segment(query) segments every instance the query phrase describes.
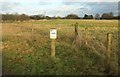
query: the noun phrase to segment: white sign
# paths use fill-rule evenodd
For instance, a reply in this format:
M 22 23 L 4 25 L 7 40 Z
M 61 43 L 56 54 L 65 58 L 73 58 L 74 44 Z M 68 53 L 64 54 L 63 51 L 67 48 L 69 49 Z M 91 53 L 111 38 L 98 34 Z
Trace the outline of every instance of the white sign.
M 53 29 L 50 29 L 50 39 L 56 39 L 57 37 L 57 31 L 54 27 Z

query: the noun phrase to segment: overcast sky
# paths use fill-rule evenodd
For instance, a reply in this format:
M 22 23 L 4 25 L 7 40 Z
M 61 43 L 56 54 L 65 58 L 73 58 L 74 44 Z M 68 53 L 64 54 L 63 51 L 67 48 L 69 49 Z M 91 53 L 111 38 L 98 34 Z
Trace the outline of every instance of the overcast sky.
M 72 13 L 72 14 L 76 14 L 80 16 L 81 17 L 85 16 L 83 15 L 85 14 L 89 14 L 96 15 L 94 14 L 99 13 L 101 16 L 101 14 L 109 12 L 113 12 L 115 16 L 116 14 L 117 16 L 118 10 L 118 1 L 120 0 L 51 0 L 47 1 L 43 0 L 0 0 L 0 6 L 3 8 L 0 8 L 0 13 L 19 13 L 19 14 L 23 13 L 31 15 L 36 14 L 42 14 L 50 16 L 62 16 L 62 17 Z

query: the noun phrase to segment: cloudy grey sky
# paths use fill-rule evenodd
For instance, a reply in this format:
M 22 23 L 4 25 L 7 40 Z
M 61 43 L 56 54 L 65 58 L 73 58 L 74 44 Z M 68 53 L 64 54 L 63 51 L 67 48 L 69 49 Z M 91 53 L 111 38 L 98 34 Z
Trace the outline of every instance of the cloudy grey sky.
M 31 15 L 36 14 L 42 14 L 50 16 L 63 16 L 61 17 L 68 15 L 66 14 L 71 14 L 71 13 L 79 15 L 81 17 L 83 17 L 85 13 L 86 14 L 91 14 L 96 15 L 94 14 L 99 13 L 101 16 L 101 14 L 109 12 L 113 12 L 115 16 L 116 15 L 118 14 L 118 1 L 120 0 L 51 0 L 47 1 L 43 0 L 1 0 L 0 2 L 0 6 L 3 8 L 0 8 L 0 13 L 19 13 L 19 14 L 23 13 Z

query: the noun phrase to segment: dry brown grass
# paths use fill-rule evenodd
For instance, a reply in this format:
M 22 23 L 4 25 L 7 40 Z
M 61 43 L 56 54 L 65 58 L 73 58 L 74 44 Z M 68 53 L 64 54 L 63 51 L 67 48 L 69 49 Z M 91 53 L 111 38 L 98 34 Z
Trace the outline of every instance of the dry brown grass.
M 49 62 L 50 49 L 50 45 L 51 41 L 49 37 L 49 32 L 50 28 L 56 28 L 58 31 L 58 36 L 56 40 L 56 56 L 59 56 L 61 60 L 66 60 L 62 62 L 66 62 L 69 58 L 70 62 L 70 64 L 69 65 L 65 67 L 68 69 L 63 69 L 68 73 L 66 74 L 71 74 L 71 72 L 69 70 L 73 71 L 75 73 L 73 70 L 77 70 L 80 74 L 80 72 L 86 73 L 88 67 L 89 70 L 88 75 L 92 71 L 96 72 L 96 71 L 100 74 L 105 74 L 102 70 L 102 72 L 97 69 L 103 69 L 104 69 L 103 66 L 105 65 L 96 65 L 95 63 L 95 67 L 93 66 L 91 64 L 95 62 L 100 63 L 96 60 L 100 60 L 95 57 L 94 56 L 93 53 L 103 59 L 105 57 L 106 45 L 106 34 L 108 33 L 112 33 L 112 43 L 111 47 L 112 53 L 111 52 L 112 57 L 111 61 L 112 61 L 116 64 L 117 60 L 117 56 L 115 56 L 118 51 L 115 49 L 118 48 L 117 43 L 118 39 L 117 35 L 118 27 L 118 21 L 116 20 L 47 20 L 43 21 L 38 21 L 24 22 L 4 23 L 2 25 L 2 34 L 3 40 L 2 38 L 3 43 L 2 47 L 3 51 L 3 58 L 5 58 L 7 60 L 3 63 L 7 66 L 4 66 L 4 72 L 5 74 L 9 72 L 7 71 L 5 72 L 6 69 L 13 70 L 8 67 L 13 67 L 8 65 L 7 59 L 10 60 L 11 63 L 21 63 L 25 66 L 23 67 L 29 67 L 24 64 L 28 61 L 29 64 L 30 60 L 32 64 L 31 69 L 33 65 L 39 61 L 44 63 L 44 61 L 46 61 L 45 64 L 47 63 L 51 65 Z M 74 36 L 74 25 L 77 21 L 79 25 L 79 36 L 80 36 L 77 40 L 77 44 L 78 45 L 74 46 L 75 52 L 72 48 L 72 44 L 75 39 Z M 87 32 L 88 32 L 88 47 L 89 48 L 85 47 L 85 31 L 84 31 L 86 27 L 88 28 Z M 76 68 L 72 69 L 71 65 L 74 66 L 76 66 L 71 63 L 77 63 Z M 81 69 L 82 67 L 79 68 L 79 65 L 82 65 L 84 62 L 84 69 Z M 44 70 L 45 66 L 41 67 L 37 66 L 37 65 L 35 67 L 38 67 Z M 90 65 L 95 68 L 97 68 L 95 69 L 93 69 L 86 65 Z M 93 56 L 88 59 L 85 59 L 89 56 L 91 56 L 92 54 Z M 61 62 L 60 66 L 65 66 Z M 18 67 L 14 67 L 14 72 L 17 68 Z M 37 70 L 40 74 L 40 69 L 38 69 Z M 60 69 L 59 69 L 60 72 L 64 71 Z M 33 68 L 32 70 L 36 70 L 37 69 Z M 33 75 L 36 72 L 32 72 Z M 81 61 L 76 62 L 80 59 Z M 92 63 L 90 62 L 92 58 Z M 19 69 L 22 67 L 18 64 L 20 67 Z M 77 58 L 77 60 L 75 59 L 72 58 Z M 118 65 L 114 65 L 115 67 Z M 51 68 L 50 66 L 49 70 Z M 20 69 L 21 73 L 23 70 L 21 71 Z M 32 58 L 32 62 L 31 60 Z

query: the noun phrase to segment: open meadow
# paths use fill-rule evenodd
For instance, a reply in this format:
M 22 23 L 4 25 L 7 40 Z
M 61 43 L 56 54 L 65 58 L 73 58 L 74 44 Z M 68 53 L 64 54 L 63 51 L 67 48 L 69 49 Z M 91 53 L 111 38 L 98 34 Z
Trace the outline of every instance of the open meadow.
M 3 75 L 105 75 L 109 73 L 112 74 L 118 74 L 118 20 L 74 20 L 60 19 L 56 20 L 52 19 L 54 20 L 42 20 L 19 22 L 11 22 L 13 23 L 7 22 L 3 22 L 2 25 L 2 69 Z M 57 30 L 56 48 L 56 52 L 55 59 L 51 58 L 51 45 L 50 32 L 50 28 L 56 28 Z M 110 60 L 110 69 L 108 68 L 109 64 L 106 63 L 107 47 L 107 33 L 111 34 L 110 40 L 111 38 L 110 47 L 110 57 L 109 62 Z M 78 29 L 79 37 L 77 40 L 77 44 L 73 45 L 73 41 L 75 40 L 75 29 L 74 25 L 77 21 L 78 25 Z M 84 37 L 86 37 L 86 33 L 85 28 L 87 28 L 87 39 Z M 85 44 L 86 39 L 87 41 L 87 47 Z

